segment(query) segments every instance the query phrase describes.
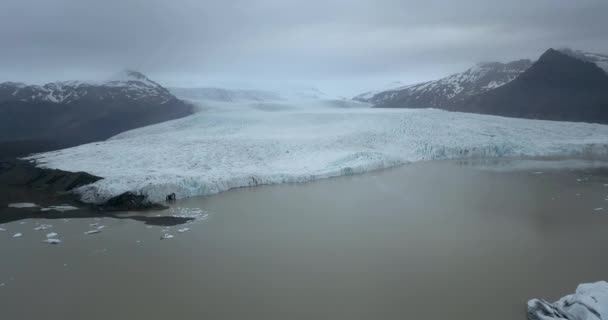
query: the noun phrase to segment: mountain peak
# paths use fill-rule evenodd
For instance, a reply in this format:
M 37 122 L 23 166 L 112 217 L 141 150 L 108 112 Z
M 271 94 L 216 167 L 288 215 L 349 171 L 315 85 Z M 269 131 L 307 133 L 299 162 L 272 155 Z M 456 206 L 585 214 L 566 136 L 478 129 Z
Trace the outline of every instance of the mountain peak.
M 140 81 L 145 82 L 152 81 L 142 73 L 138 71 L 130 69 L 126 69 L 111 77 L 108 82 L 119 81 Z

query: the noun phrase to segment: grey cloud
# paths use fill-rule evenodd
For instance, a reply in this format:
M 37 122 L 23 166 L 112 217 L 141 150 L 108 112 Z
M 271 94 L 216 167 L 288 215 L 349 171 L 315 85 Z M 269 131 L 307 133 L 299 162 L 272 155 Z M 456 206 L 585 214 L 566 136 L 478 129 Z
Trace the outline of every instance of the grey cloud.
M 0 40 L 3 45 L 0 55 L 1 80 L 44 81 L 79 77 L 86 78 L 107 75 L 125 67 L 137 68 L 163 82 L 175 84 L 222 79 L 246 79 L 250 81 L 296 81 L 314 83 L 349 94 L 365 88 L 394 80 L 411 81 L 425 80 L 462 69 L 478 61 L 503 60 L 537 56 L 549 47 L 569 46 L 591 51 L 608 52 L 608 18 L 608 3 L 604 0 L 513 0 L 509 1 L 467 0 L 456 1 L 446 0 L 406 1 L 388 0 L 310 0 L 306 1 L 280 0 L 231 0 L 217 1 L 173 0 L 114 0 L 100 1 L 78 0 L 4 0 L 0 6 Z

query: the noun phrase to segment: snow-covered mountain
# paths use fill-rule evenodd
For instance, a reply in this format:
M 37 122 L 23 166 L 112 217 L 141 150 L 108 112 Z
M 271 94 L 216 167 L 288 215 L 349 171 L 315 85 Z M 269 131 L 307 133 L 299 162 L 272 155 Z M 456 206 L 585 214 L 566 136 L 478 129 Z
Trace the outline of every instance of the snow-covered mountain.
M 582 121 L 596 123 L 608 123 L 608 74 L 600 68 L 597 62 L 591 62 L 586 58 L 580 58 L 581 54 L 566 54 L 560 50 L 549 49 L 529 68 L 513 81 L 506 85 L 469 98 L 461 103 L 448 106 L 448 110 L 480 113 L 514 117 L 551 120 L 570 121 Z M 584 57 L 596 57 L 588 54 Z
M 18 155 L 66 147 L 88 142 L 102 140 L 124 131 L 186 116 L 193 112 L 193 107 L 176 98 L 165 88 L 136 71 L 126 71 L 113 78 L 103 82 L 66 81 L 49 83 L 42 86 L 11 82 L 0 83 L 0 157 Z
M 407 86 L 398 87 L 372 94 L 368 92 L 353 98 L 359 101 L 368 102 L 381 107 L 398 107 L 421 108 L 432 107 L 439 108 L 447 106 L 471 96 L 479 94 L 504 85 L 512 81 L 533 64 L 531 60 L 519 60 L 507 63 L 494 62 L 486 63 L 481 63 L 461 73 L 457 73 L 441 79 Z
M 608 55 L 604 55 L 600 54 L 587 52 L 579 50 L 575 50 L 567 48 L 563 48 L 558 50 L 565 54 L 583 61 L 591 62 L 595 64 L 607 73 L 608 73 Z
M 17 101 L 33 103 L 50 102 L 50 103 L 69 104 L 81 101 L 102 101 L 123 100 L 144 101 L 150 103 L 154 103 L 163 104 L 176 98 L 169 91 L 157 83 L 149 79 L 144 75 L 136 71 L 128 70 L 119 74 L 110 80 L 102 82 L 65 81 L 49 83 L 41 86 L 37 85 L 27 85 L 22 83 L 10 82 L 0 83 L 0 102 L 11 101 Z
M 385 85 L 378 89 L 366 92 L 358 95 L 353 98 L 353 100 L 364 102 L 369 102 L 376 95 L 382 92 L 391 91 L 397 91 L 406 87 L 407 87 L 405 84 L 399 81 L 394 81 Z

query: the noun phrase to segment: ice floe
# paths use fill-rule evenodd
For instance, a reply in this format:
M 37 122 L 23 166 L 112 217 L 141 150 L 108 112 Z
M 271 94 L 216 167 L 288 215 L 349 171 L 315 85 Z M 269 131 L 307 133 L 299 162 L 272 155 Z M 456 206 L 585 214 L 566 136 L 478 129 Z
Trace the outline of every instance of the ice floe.
M 58 236 L 58 234 L 54 232 L 50 233 L 49 233 L 45 236 L 48 238 L 53 238 L 57 236 Z
M 550 303 L 541 299 L 533 299 L 528 302 L 528 320 L 595 320 L 608 319 L 608 283 L 604 281 L 594 283 L 582 284 L 578 286 L 575 293 L 564 297 L 554 303 Z
M 178 232 L 182 233 L 186 232 L 190 230 L 190 228 L 180 228 L 182 229 L 178 229 Z
M 405 164 L 414 161 L 440 159 L 492 157 L 608 155 L 608 126 L 597 124 L 533 120 L 450 112 L 431 109 L 388 109 L 352 108 L 342 109 L 322 107 L 312 101 L 275 112 L 264 112 L 245 104 L 217 107 L 209 105 L 207 110 L 188 117 L 141 128 L 123 133 L 108 140 L 28 157 L 44 167 L 87 172 L 105 178 L 76 190 L 84 202 L 99 203 L 126 191 L 138 192 L 147 195 L 153 201 L 164 201 L 167 194 L 175 192 L 178 198 L 213 194 L 233 188 L 277 183 L 302 182 L 342 175 L 348 175 Z
M 16 233 L 11 237 L 16 238 L 18 238 L 24 235 L 21 233 Z
M 31 208 L 40 207 L 36 204 L 34 203 L 12 203 L 8 205 L 8 207 L 13 208 Z
M 46 239 L 41 242 L 43 242 L 49 244 L 60 244 L 62 241 L 58 239 L 50 238 L 48 239 Z
M 95 229 L 94 230 L 90 230 L 83 233 L 86 235 L 87 235 L 99 233 L 101 232 L 101 230 Z
M 45 230 L 53 227 L 53 225 L 47 224 L 42 224 L 38 226 L 33 229 L 33 230 L 38 231 Z
M 62 212 L 74 210 L 78 210 L 78 208 L 76 207 L 64 204 L 63 205 L 51 206 L 43 208 L 41 208 L 41 211 L 58 211 Z
M 161 236 L 161 240 L 174 238 L 174 236 L 170 234 L 164 234 Z

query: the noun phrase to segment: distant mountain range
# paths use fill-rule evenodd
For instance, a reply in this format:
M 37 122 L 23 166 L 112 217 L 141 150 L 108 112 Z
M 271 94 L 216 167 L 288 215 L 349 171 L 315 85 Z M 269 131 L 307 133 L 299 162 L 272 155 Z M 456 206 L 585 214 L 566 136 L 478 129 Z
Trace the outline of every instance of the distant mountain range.
M 230 89 L 211 87 L 189 88 L 184 88 L 174 87 L 168 89 L 174 94 L 180 98 L 194 100 L 203 100 L 225 102 L 250 101 L 254 102 L 273 101 L 279 101 L 284 99 L 279 94 L 271 91 L 248 89 Z
M 136 71 L 125 71 L 113 79 L 102 83 L 73 81 L 48 83 L 42 86 L 11 82 L 0 83 L 0 156 L 18 155 L 67 147 L 94 141 L 103 140 L 121 132 L 139 127 L 187 116 L 193 112 L 192 106 L 178 99 L 165 88 Z
M 375 93 L 371 97 L 369 92 L 353 98 L 359 101 L 368 102 L 383 107 L 395 107 L 403 105 L 413 108 L 420 108 L 444 106 L 490 90 L 501 86 L 513 80 L 533 64 L 530 60 L 520 60 L 504 64 L 497 62 L 481 63 L 461 73 L 454 74 L 441 79 L 407 86 L 403 86 Z
M 608 123 L 608 56 L 569 49 L 548 49 L 537 61 L 521 60 L 508 63 L 488 63 L 480 64 L 462 73 L 455 74 L 439 80 L 395 88 L 370 94 L 365 93 L 353 99 L 371 103 L 376 107 L 395 108 L 438 108 L 447 110 L 539 119 Z

